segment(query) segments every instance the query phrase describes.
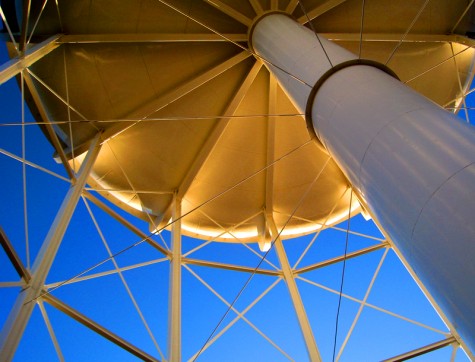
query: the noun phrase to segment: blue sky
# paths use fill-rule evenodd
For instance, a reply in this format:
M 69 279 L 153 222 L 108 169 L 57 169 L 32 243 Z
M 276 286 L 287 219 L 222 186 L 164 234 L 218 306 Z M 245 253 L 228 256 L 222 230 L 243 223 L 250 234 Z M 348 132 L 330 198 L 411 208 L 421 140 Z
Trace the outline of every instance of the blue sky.
M 168 262 L 147 244 L 143 243 L 115 259 L 120 267 L 151 261 L 151 265 L 122 272 L 124 279 L 147 323 L 143 323 L 118 273 L 62 286 L 54 291 L 53 295 L 159 359 L 160 355 L 147 330 L 148 326 L 161 350 L 166 357 L 168 285 Z M 377 361 L 443 339 L 443 335 L 428 328 L 447 332 L 446 328 L 391 250 L 385 259 L 360 318 L 340 361 Z M 20 255 L 25 265 L 31 265 L 68 188 L 69 183 L 30 166 L 25 166 L 26 184 L 29 264 L 27 258 L 24 205 L 23 164 L 2 152 L 0 156 L 1 178 L 0 224 Z M 248 274 L 195 266 L 183 267 L 183 356 L 186 360 L 199 350 L 228 307 L 202 283 L 199 277 L 230 303 L 248 278 Z M 109 257 L 85 202 L 81 200 L 77 208 L 47 280 L 47 284 L 68 280 Z M 304 280 L 297 280 L 323 360 L 331 360 L 338 298 L 333 291 L 339 291 L 342 269 L 342 263 L 303 274 Z M 285 284 L 282 280 L 245 315 L 250 323 L 271 339 L 295 360 L 306 361 L 307 355 Z M 66 361 L 131 361 L 135 358 L 45 303 L 45 309 Z M 199 361 L 276 361 L 288 360 L 247 322 L 240 320 L 199 357 Z M 55 361 L 57 356 L 40 309 L 37 305 L 14 360 Z M 343 293 L 359 300 L 363 299 L 375 271 L 384 253 L 383 249 L 349 261 L 346 265 Z M 302 261 L 303 266 L 344 254 L 347 222 L 323 232 Z M 53 150 L 37 126 L 25 126 L 26 160 L 66 177 L 65 171 L 52 158 Z M 243 245 L 212 243 L 189 257 L 252 266 L 258 265 L 259 257 Z M 121 227 L 112 219 L 93 205 L 89 206 L 112 253 L 116 253 L 139 240 L 137 236 Z M 0 124 L 21 123 L 21 97 L 16 79 L 0 86 Z M 256 275 L 235 305 L 236 310 L 242 311 L 259 295 L 276 281 L 276 277 Z M 22 127 L 2 125 L 0 129 L 0 149 L 22 157 Z M 341 306 L 337 352 L 361 304 L 348 298 L 343 298 Z M 0 284 L 0 325 L 4 322 L 20 288 Z M 376 226 L 359 215 L 351 219 L 351 231 L 378 238 L 382 237 Z M 310 235 L 284 242 L 292 265 L 314 236 Z M 19 279 L 4 252 L 0 249 L 0 282 L 15 282 Z M 375 240 L 350 233 L 349 252 L 376 244 Z M 453 348 L 447 347 L 429 355 L 420 357 L 415 361 L 449 361 Z M 85 275 L 114 270 L 112 262 L 108 261 Z M 184 253 L 203 242 L 183 237 Z M 117 210 L 147 233 L 149 226 Z M 218 332 L 236 317 L 236 312 L 229 312 Z M 394 313 L 427 326 L 423 327 L 392 316 L 388 312 Z M 455 361 L 467 361 L 465 353 L 458 351 Z M 275 254 L 272 250 L 267 258 L 271 263 L 278 264 Z M 0 55 L 2 64 L 7 58 L 2 44 Z M 169 246 L 170 233 L 163 231 L 163 238 Z M 34 122 L 27 109 L 25 122 Z M 250 247 L 262 256 L 255 244 Z

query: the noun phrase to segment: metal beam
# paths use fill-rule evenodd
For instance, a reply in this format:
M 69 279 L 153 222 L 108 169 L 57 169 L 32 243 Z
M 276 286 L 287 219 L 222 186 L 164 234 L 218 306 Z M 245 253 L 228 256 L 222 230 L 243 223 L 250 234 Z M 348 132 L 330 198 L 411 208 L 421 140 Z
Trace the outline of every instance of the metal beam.
M 46 289 L 56 289 L 62 286 L 71 284 L 103 277 L 106 276 L 117 274 L 117 273 L 135 269 L 152 265 L 167 261 L 170 259 L 166 257 L 162 257 L 162 258 L 136 264 L 125 266 L 120 268 L 97 273 L 84 275 L 79 277 L 77 277 L 70 279 L 47 284 L 45 286 Z
M 426 329 L 443 335 L 448 333 L 445 331 L 443 331 L 403 316 L 369 303 L 365 303 L 365 307 L 367 307 L 404 321 Z M 340 296 L 340 290 L 336 290 L 323 285 L 302 277 L 303 276 L 298 276 L 297 279 L 324 290 L 336 295 Z M 342 292 L 342 297 L 348 300 L 355 302 L 359 304 L 363 303 L 363 300 L 353 297 Z
M 387 243 L 382 243 L 349 253 L 344 256 L 340 256 L 333 258 L 317 263 L 311 265 L 294 271 L 294 273 L 298 275 L 320 268 L 324 267 L 346 260 L 379 250 L 383 248 L 386 248 L 390 245 Z
M 259 269 L 237 265 L 221 263 L 209 261 L 187 258 L 183 258 L 181 263 L 186 264 L 200 266 L 215 268 L 236 271 L 241 272 L 252 273 L 271 276 L 280 276 L 283 274 L 279 271 Z
M 299 0 L 290 0 L 290 1 L 285 10 L 286 13 L 292 14 L 295 10 L 299 3 Z
M 202 147 L 189 168 L 178 189 L 178 193 L 179 197 L 184 197 L 192 183 L 215 147 L 225 130 L 231 118 L 225 118 L 219 120 L 216 124 Z M 226 110 L 223 114 L 230 117 L 234 115 L 237 109 L 241 103 L 258 74 L 262 66 L 261 62 L 257 61 L 249 72 L 236 93 L 228 105 Z
M 43 172 L 63 181 L 67 182 L 71 182 L 71 180 L 45 168 L 39 165 L 34 163 L 14 154 L 7 151 L 1 148 L 0 149 L 0 153 L 17 161 L 25 164 L 33 168 Z
M 119 277 L 125 290 L 129 297 L 150 338 L 158 351 L 161 358 L 165 359 L 160 347 L 148 324 L 138 303 L 130 288 L 130 287 L 125 278 L 112 251 L 96 218 L 90 207 L 89 202 L 84 199 L 87 210 L 92 220 L 98 234 L 107 252 L 109 260 L 113 263 L 114 269 Z
M 279 260 L 284 277 L 294 308 L 296 312 L 300 327 L 306 346 L 309 357 L 312 362 L 318 362 L 322 361 L 313 333 L 311 326 L 306 313 L 305 308 L 296 283 L 295 276 L 292 270 L 276 226 L 272 217 L 268 217 L 267 221 L 274 239 L 274 247 Z
M 231 118 L 234 114 L 259 72 L 263 64 L 261 62 L 257 61 L 249 72 L 231 101 L 228 105 L 226 111 L 223 113 L 225 117 L 229 115 L 229 118 L 223 118 L 218 121 L 193 161 L 192 165 L 188 169 L 186 174 L 179 185 L 177 194 L 179 198 L 183 198 L 197 175 L 215 147 L 225 130 Z M 163 212 L 164 217 L 163 218 L 164 221 L 169 220 L 171 213 L 173 199 Z
M 400 362 L 408 360 L 427 353 L 443 348 L 450 345 L 450 344 L 457 343 L 457 340 L 453 337 L 449 337 L 449 338 L 439 341 L 417 349 L 411 351 L 383 361 L 381 362 Z
M 464 11 L 456 22 L 451 31 L 451 33 L 455 33 L 454 32 L 459 24 L 462 20 L 473 5 L 475 1 L 473 0 L 471 0 L 469 4 L 466 7 Z
M 22 28 L 20 37 L 19 48 L 20 52 L 23 52 L 25 48 L 27 41 L 27 35 L 30 16 L 31 4 L 31 0 L 23 0 L 23 7 L 22 24 Z
M 148 104 L 134 111 L 124 118 L 145 118 L 160 110 L 169 104 L 174 102 L 203 85 L 214 79 L 226 71 L 240 63 L 252 55 L 247 51 L 242 51 L 211 69 L 196 77 L 188 81 L 188 82 L 161 96 L 156 98 Z M 105 136 L 107 139 L 107 134 Z
M 75 175 L 69 163 L 66 155 L 63 150 L 63 148 L 53 127 L 51 118 L 46 110 L 36 87 L 34 83 L 32 78 L 28 72 L 24 72 L 23 76 L 26 83 L 29 89 L 31 95 L 42 118 L 45 122 L 44 126 L 49 136 L 50 141 L 55 149 L 70 179 L 73 180 L 75 179 Z
M 338 353 L 336 357 L 336 361 L 339 361 L 344 350 L 350 338 L 351 337 L 365 306 L 367 305 L 367 301 L 372 290 L 377 277 L 379 273 L 389 251 L 388 247 L 384 252 L 369 284 L 367 288 L 363 299 L 359 307 L 356 315 L 354 318 L 350 328 L 347 333 L 345 338 L 341 345 Z
M 226 4 L 219 0 L 202 0 L 205 2 L 224 13 L 232 18 L 248 27 L 252 25 L 252 20 L 230 6 Z
M 137 124 L 143 119 L 160 110 L 170 104 L 178 100 L 194 90 L 212 80 L 223 73 L 251 56 L 248 51 L 243 51 L 196 77 L 166 93 L 160 96 L 155 98 L 150 102 L 143 106 L 120 118 L 125 119 L 138 119 L 139 121 L 132 123 L 120 123 L 105 130 L 102 137 L 104 143 Z M 89 144 L 89 140 L 81 145 L 75 147 L 75 154 L 79 154 L 85 150 Z M 64 150 L 68 156 L 71 154 L 71 149 Z
M 22 280 L 15 282 L 0 282 L 0 288 L 6 288 L 19 287 L 23 287 L 27 284 Z
M 463 36 L 452 34 L 408 34 L 402 41 L 404 43 L 414 43 L 412 42 L 420 43 L 436 43 L 440 42 L 449 43 L 453 42 L 465 45 L 474 46 L 475 42 L 474 40 Z M 401 36 L 400 34 L 382 33 L 363 33 L 362 42 L 395 42 L 397 43 L 401 42 Z M 318 33 L 323 37 L 331 41 L 360 42 L 360 33 Z
M 29 282 L 31 278 L 29 271 L 25 267 L 10 241 L 6 235 L 4 231 L 0 225 L 0 243 L 5 251 L 13 266 L 20 277 L 23 278 L 25 282 Z
M 36 258 L 32 269 L 30 282 L 27 287 L 20 292 L 4 326 L 0 338 L 0 361 L 11 361 L 14 355 L 34 308 L 36 299 L 42 294 L 44 283 L 48 274 L 77 204 L 81 193 L 100 150 L 100 135 L 97 135 L 92 143 L 89 151 L 80 169 L 76 183 L 72 185 L 65 197 Z
M 18 46 L 16 40 L 15 42 L 15 37 L 13 33 L 12 32 L 7 20 L 2 8 L 0 4 L 0 17 L 3 21 L 4 27 L 6 28 L 8 35 L 2 32 L 4 35 L 5 42 L 6 41 L 11 41 L 18 55 L 19 54 L 20 54 Z
M 128 33 L 124 34 L 84 34 L 62 35 L 57 41 L 58 44 L 80 44 L 103 43 L 154 43 L 199 42 L 227 42 L 230 40 L 237 42 L 247 42 L 248 38 L 247 34 L 229 34 L 227 33 L 220 35 L 213 33 L 188 33 L 184 34 L 180 33 Z
M 268 117 L 267 122 L 267 140 L 266 161 L 266 165 L 272 164 L 274 162 L 275 152 L 275 117 Z M 265 209 L 272 213 L 273 207 L 273 201 L 274 171 L 274 167 L 270 167 L 266 169 L 265 196 Z M 277 114 L 277 86 L 278 88 L 277 79 L 269 72 L 269 97 L 268 110 L 270 115 Z
M 249 0 L 249 2 L 251 5 L 253 9 L 257 15 L 261 15 L 264 11 L 259 1 L 260 0 Z
M 55 35 L 29 49 L 25 52 L 23 56 L 13 58 L 7 62 L 0 66 L 0 84 L 2 84 L 21 72 L 24 69 L 30 66 L 43 57 L 58 47 L 57 39 L 61 36 L 59 35 Z
M 226 326 L 219 328 L 219 332 L 213 333 L 199 351 L 192 356 L 189 361 L 196 361 L 200 355 L 214 343 L 237 322 L 242 319 L 246 323 L 268 342 L 286 357 L 287 359 L 292 360 L 292 358 L 247 318 L 245 314 L 255 305 L 282 280 L 278 277 L 273 283 L 242 311 L 237 310 L 233 305 L 233 303 L 230 303 L 193 270 L 189 266 L 184 267 L 213 294 L 228 307 L 228 311 L 233 311 L 236 315 L 234 319 L 229 322 Z
M 57 356 L 60 361 L 60 362 L 64 362 L 65 360 L 55 333 L 44 305 L 43 301 L 40 301 L 38 304 L 45 323 L 50 336 L 50 338 L 54 346 Z
M 172 243 L 171 241 L 172 257 L 170 264 L 169 301 L 168 310 L 169 314 L 168 319 L 168 360 L 171 362 L 181 362 L 181 292 L 182 288 L 181 284 L 182 280 L 181 275 L 182 262 L 181 227 L 181 199 L 175 195 L 173 199 L 172 214 L 172 221 L 173 221 L 171 233 Z
M 307 11 L 307 14 L 305 14 L 298 19 L 298 22 L 302 24 L 306 24 L 307 22 L 311 21 L 329 11 L 341 4 L 345 2 L 347 0 L 327 0 L 327 1 L 311 10 Z
M 124 226 L 144 240 L 150 245 L 159 251 L 168 257 L 171 253 L 156 242 L 149 237 L 151 236 L 143 232 L 138 228 L 123 217 L 102 201 L 87 191 L 83 191 L 83 196 L 109 215 L 119 222 Z
M 230 40 L 237 42 L 248 42 L 248 34 L 224 34 L 220 35 L 213 33 L 176 34 L 172 33 L 165 34 L 149 33 L 134 34 L 85 34 L 63 35 L 58 38 L 56 42 L 58 45 L 63 44 L 85 44 L 108 43 L 156 43 L 197 42 L 227 42 Z M 408 34 L 403 41 L 404 43 L 421 42 L 429 43 L 436 42 L 452 42 L 470 46 L 475 46 L 475 40 L 456 34 Z M 367 42 L 401 42 L 401 34 L 384 33 L 364 33 L 362 41 Z M 334 41 L 360 42 L 360 33 L 318 33 L 327 39 Z
M 46 302 L 67 315 L 108 340 L 144 361 L 157 362 L 159 360 L 150 355 L 128 342 L 92 320 L 50 294 L 47 294 L 42 297 Z

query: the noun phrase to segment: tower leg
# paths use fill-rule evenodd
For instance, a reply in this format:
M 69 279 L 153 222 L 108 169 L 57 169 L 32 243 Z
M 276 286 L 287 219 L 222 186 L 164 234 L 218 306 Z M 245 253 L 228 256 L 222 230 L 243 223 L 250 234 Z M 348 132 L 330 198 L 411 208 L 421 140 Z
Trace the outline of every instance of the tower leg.
M 292 302 L 297 315 L 301 331 L 303 335 L 309 357 L 312 362 L 318 362 L 322 360 L 305 309 L 296 282 L 294 274 L 291 267 L 281 239 L 278 235 L 278 231 L 271 216 L 267 219 L 273 238 L 275 238 L 274 245 L 287 287 L 289 291 Z
M 64 199 L 36 258 L 31 271 L 31 279 L 26 288 L 20 292 L 4 326 L 0 338 L 0 361 L 11 361 L 14 355 L 34 308 L 36 301 L 44 291 L 44 284 L 50 269 L 70 221 L 94 163 L 99 153 L 101 147 L 99 134 L 92 143 L 85 159 L 82 164 L 75 182 L 70 188 Z
M 170 265 L 169 300 L 168 340 L 169 362 L 177 362 L 181 361 L 181 260 L 182 256 L 181 237 L 181 200 L 175 196 L 172 207 L 172 218 L 173 222 L 172 227 L 172 239 L 171 246 L 172 252 Z

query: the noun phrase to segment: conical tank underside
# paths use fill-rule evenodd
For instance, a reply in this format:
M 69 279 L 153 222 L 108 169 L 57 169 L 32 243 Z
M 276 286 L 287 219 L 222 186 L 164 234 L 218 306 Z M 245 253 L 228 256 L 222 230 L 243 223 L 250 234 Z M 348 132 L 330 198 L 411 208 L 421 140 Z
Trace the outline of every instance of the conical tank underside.
M 286 226 L 282 236 L 287 238 L 311 232 L 326 224 L 333 224 L 347 217 L 350 199 L 348 182 L 337 166 L 310 136 L 304 118 L 267 70 L 248 50 L 247 33 L 254 20 L 267 10 L 285 11 L 302 23 L 307 23 L 307 15 L 316 31 L 355 53 L 359 53 L 361 18 L 361 1 L 301 1 L 305 15 L 297 1 L 200 1 L 196 0 L 90 1 L 59 2 L 59 14 L 53 2 L 48 2 L 35 29 L 35 42 L 61 32 L 63 45 L 32 66 L 34 85 L 41 97 L 36 105 L 30 100 L 32 109 L 45 109 L 75 168 L 79 166 L 84 152 L 99 131 L 105 143 L 92 172 L 90 185 L 117 205 L 149 222 L 152 229 L 162 226 L 170 219 L 172 201 L 175 196 L 182 199 L 183 232 L 194 237 L 233 241 L 256 241 L 266 234 L 265 213 L 272 213 L 279 230 Z M 423 1 L 366 1 L 361 56 L 384 63 L 398 46 L 388 65 L 401 80 L 442 106 L 455 108 L 471 79 L 473 51 L 452 33 L 465 35 L 469 28 L 470 13 L 453 29 L 468 2 L 464 1 L 433 0 L 429 2 L 406 36 L 407 31 L 423 5 Z M 32 13 L 38 15 L 41 10 L 41 2 L 33 2 Z M 353 212 L 358 210 L 358 202 L 353 198 Z

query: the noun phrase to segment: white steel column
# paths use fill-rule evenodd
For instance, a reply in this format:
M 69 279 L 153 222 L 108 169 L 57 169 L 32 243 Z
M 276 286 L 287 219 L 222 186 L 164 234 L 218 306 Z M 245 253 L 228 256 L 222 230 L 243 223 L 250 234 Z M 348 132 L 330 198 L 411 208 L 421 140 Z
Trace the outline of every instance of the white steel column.
M 472 352 L 475 348 L 475 225 L 475 129 L 417 93 L 374 65 L 358 61 L 355 55 L 320 37 L 285 15 L 271 14 L 257 21 L 251 34 L 251 44 L 256 52 L 271 63 L 266 65 L 277 77 L 301 112 L 306 112 L 319 139 L 342 169 L 361 198 L 393 241 L 397 249 L 408 262 Z
M 89 151 L 79 171 L 76 181 L 71 187 L 65 197 L 36 258 L 31 273 L 31 279 L 26 288 L 21 291 L 6 321 L 0 336 L 0 361 L 12 361 L 16 350 L 36 303 L 36 298 L 40 297 L 43 291 L 43 287 L 48 274 L 76 206 L 101 147 L 100 144 L 100 135 L 98 135 L 92 143 Z
M 173 362 L 177 362 L 181 361 L 181 263 L 182 259 L 181 246 L 181 200 L 175 194 L 172 207 L 172 226 L 171 239 L 172 237 L 171 246 L 170 277 L 169 280 L 169 301 L 168 334 L 168 361 Z
M 294 307 L 305 342 L 309 357 L 312 362 L 318 362 L 322 360 L 315 340 L 311 326 L 306 313 L 305 308 L 298 289 L 295 278 L 295 275 L 290 265 L 281 239 L 272 216 L 267 216 L 267 220 L 273 239 L 275 239 L 274 244 L 274 248 L 277 254 L 284 278 Z

